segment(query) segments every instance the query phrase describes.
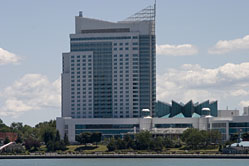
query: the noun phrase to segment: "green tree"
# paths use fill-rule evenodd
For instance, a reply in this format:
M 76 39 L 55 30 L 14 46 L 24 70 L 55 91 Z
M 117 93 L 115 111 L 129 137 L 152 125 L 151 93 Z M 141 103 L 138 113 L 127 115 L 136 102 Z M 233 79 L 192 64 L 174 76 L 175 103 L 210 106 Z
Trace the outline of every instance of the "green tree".
M 58 129 L 56 132 L 55 141 L 60 141 L 60 135 Z
M 245 133 L 243 133 L 242 136 L 243 141 L 249 141 L 249 132 Z
M 52 133 L 51 135 L 55 137 L 56 137 L 56 122 L 55 120 L 52 120 L 44 122 L 38 124 L 34 127 L 34 131 L 33 132 L 40 140 L 45 142 L 44 139 L 44 133 L 50 131 L 48 132 Z M 49 140 L 53 140 L 52 139 L 48 139 L 46 142 Z
M 34 128 L 28 125 L 24 125 L 22 129 L 21 128 L 21 133 L 23 137 L 24 140 L 32 136 L 33 137 L 38 138 L 38 136 Z
M 91 138 L 91 142 L 95 142 L 96 147 L 97 147 L 97 143 L 101 141 L 102 133 L 96 132 L 97 133 L 92 133 L 91 136 L 90 140 Z
M 230 141 L 233 142 L 237 142 L 239 137 L 239 134 L 232 134 L 230 137 Z
M 18 143 L 22 143 L 23 142 L 23 138 L 22 138 L 21 134 L 18 134 L 17 138 L 15 142 Z
M 3 123 L 4 122 L 0 119 L 1 120 L 0 123 L 0 132 L 12 132 L 12 129 Z
M 198 129 L 191 128 L 189 129 L 188 129 L 183 132 L 182 139 L 190 149 L 196 149 L 200 148 L 200 146 L 204 144 L 205 140 L 204 136 L 201 133 Z
M 91 143 L 91 133 L 86 132 L 84 133 L 79 134 L 81 135 L 76 136 L 76 141 L 77 141 L 81 144 L 85 144 L 86 147 L 87 143 Z
M 46 145 L 47 145 L 49 141 L 54 141 L 55 139 L 55 135 L 54 131 L 49 128 L 43 132 L 42 137 L 42 138 Z
M 201 135 L 200 146 L 204 148 L 207 148 L 209 144 L 210 146 L 211 142 L 210 133 L 209 131 L 202 130 L 200 131 L 199 131 Z
M 221 133 L 217 130 L 212 130 L 208 132 L 208 138 L 210 139 L 209 143 L 210 141 L 210 144 L 212 144 L 216 145 L 221 143 L 222 137 Z
M 122 149 L 126 149 L 126 146 L 125 141 L 124 141 L 119 138 L 115 141 L 117 149 L 122 150 Z
M 36 138 L 28 137 L 30 138 L 25 139 L 24 144 L 26 149 L 30 151 L 37 151 L 38 149 L 41 145 L 39 140 L 35 139 Z
M 135 135 L 136 142 L 135 140 L 136 145 L 136 149 L 141 150 L 147 150 L 151 147 L 150 146 L 152 140 L 152 136 L 149 131 L 141 131 L 143 132 L 139 132 L 139 133 Z
M 64 141 L 61 140 L 59 141 L 54 142 L 54 148 L 55 152 L 57 150 L 64 150 L 62 151 L 66 150 L 66 146 L 64 142 Z
M 37 151 L 38 149 L 38 147 L 39 149 L 41 145 L 39 140 L 35 139 L 33 141 L 33 145 L 34 151 Z
M 114 138 L 111 138 L 110 142 L 107 144 L 107 147 L 108 151 L 113 151 L 117 149 L 116 144 L 116 142 Z
M 53 141 L 49 140 L 46 145 L 47 149 L 47 151 L 52 152 L 50 151 L 55 151 L 55 143 Z
M 8 144 L 10 141 L 8 137 L 6 137 L 4 141 L 4 144 Z
M 13 131 L 17 132 L 22 130 L 23 126 L 24 125 L 20 122 L 14 122 L 12 123 L 11 123 L 10 127 Z
M 164 150 L 163 149 L 163 138 L 160 136 L 156 137 L 152 142 L 151 140 L 151 145 L 150 146 L 151 150 L 160 151 Z
M 165 148 L 174 148 L 175 146 L 174 141 L 168 137 L 166 136 L 163 141 L 163 144 Z
M 65 132 L 64 137 L 64 141 L 65 145 L 69 145 L 70 144 L 69 141 L 68 136 Z
M 126 136 L 125 134 L 123 139 L 126 145 L 127 150 L 128 149 L 131 148 L 135 148 L 135 143 L 133 139 L 130 135 L 126 134 Z

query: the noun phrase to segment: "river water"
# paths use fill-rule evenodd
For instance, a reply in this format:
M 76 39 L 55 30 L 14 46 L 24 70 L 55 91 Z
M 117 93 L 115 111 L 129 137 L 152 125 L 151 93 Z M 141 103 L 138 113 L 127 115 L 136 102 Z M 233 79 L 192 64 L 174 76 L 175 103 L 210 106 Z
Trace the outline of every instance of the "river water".
M 9 159 L 4 159 L 0 160 L 0 166 L 249 166 L 249 159 Z
M 249 159 L 3 159 L 1 160 L 0 161 L 0 166 L 249 166 Z

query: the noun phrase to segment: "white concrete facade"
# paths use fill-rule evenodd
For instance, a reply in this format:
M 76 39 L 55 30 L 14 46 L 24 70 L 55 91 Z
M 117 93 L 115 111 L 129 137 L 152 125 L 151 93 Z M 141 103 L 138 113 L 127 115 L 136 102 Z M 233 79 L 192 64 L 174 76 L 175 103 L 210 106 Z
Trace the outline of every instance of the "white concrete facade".
M 88 132 L 86 131 L 92 132 L 96 131 L 97 132 L 101 132 L 110 131 L 108 134 L 102 133 L 104 137 L 105 136 L 123 135 L 127 133 L 135 133 L 144 130 L 150 131 L 155 134 L 158 133 L 167 134 L 170 132 L 180 130 L 180 134 L 188 128 L 195 128 L 201 130 L 216 130 L 220 131 L 224 140 L 229 140 L 230 136 L 235 129 L 238 132 L 249 131 L 249 120 L 248 116 L 235 116 L 231 117 L 213 117 L 191 118 L 126 118 L 122 119 L 118 118 L 113 118 L 109 119 L 107 118 L 83 119 L 61 118 L 57 118 L 56 123 L 57 128 L 62 136 L 67 132 L 70 142 L 75 142 L 75 137 L 77 134 L 76 132 L 77 130 L 75 126 L 83 124 L 84 125 L 89 125 L 90 128 L 86 128 L 79 131 L 84 132 Z M 122 128 L 111 128 L 113 127 L 105 128 L 91 128 L 93 125 L 99 125 L 103 126 L 108 125 L 124 125 L 137 126 L 135 127 L 129 127 L 121 129 Z M 248 124 L 248 126 L 244 126 L 240 127 L 240 124 Z M 121 133 L 114 132 L 119 130 Z M 233 125 L 237 125 L 238 123 L 238 127 Z
M 244 107 L 243 110 L 243 115 L 245 116 L 249 116 L 249 105 L 248 107 Z
M 93 66 L 92 62 L 93 56 L 93 52 L 72 52 L 68 53 L 63 53 L 63 62 L 62 85 L 62 117 L 68 117 L 89 118 L 93 117 L 93 96 L 91 91 L 93 87 L 93 83 L 92 79 L 93 75 L 91 70 L 90 70 Z M 82 102 L 84 103 L 78 106 L 75 104 Z M 82 76 L 78 78 L 77 73 L 78 73 Z
M 239 116 L 239 110 L 218 110 L 218 117 L 228 117 Z

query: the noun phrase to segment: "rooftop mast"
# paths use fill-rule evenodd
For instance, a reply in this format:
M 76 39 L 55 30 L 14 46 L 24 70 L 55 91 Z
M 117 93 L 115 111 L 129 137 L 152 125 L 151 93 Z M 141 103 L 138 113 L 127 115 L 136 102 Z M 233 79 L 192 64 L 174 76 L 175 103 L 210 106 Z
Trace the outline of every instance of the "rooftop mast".
M 122 21 L 123 22 L 141 21 L 155 21 L 156 11 L 156 0 L 154 5 L 151 5 L 134 14 Z

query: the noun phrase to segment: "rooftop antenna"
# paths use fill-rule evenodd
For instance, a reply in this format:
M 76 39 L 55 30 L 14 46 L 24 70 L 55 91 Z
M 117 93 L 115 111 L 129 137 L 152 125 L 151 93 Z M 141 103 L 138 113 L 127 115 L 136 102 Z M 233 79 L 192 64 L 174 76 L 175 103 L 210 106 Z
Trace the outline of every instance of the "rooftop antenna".
M 82 17 L 83 16 L 82 11 L 79 11 L 79 17 Z
M 151 30 L 153 35 L 155 32 L 155 27 L 156 11 L 156 0 L 155 1 L 154 5 L 147 6 L 147 7 L 134 14 L 127 18 L 122 21 L 118 21 L 121 22 L 126 22 L 143 21 L 151 21 L 152 23 L 152 27 L 151 25 L 152 30 Z
M 147 6 L 147 7 L 134 14 L 122 21 L 120 22 L 125 22 L 140 21 L 155 21 L 155 4 L 153 5 Z

